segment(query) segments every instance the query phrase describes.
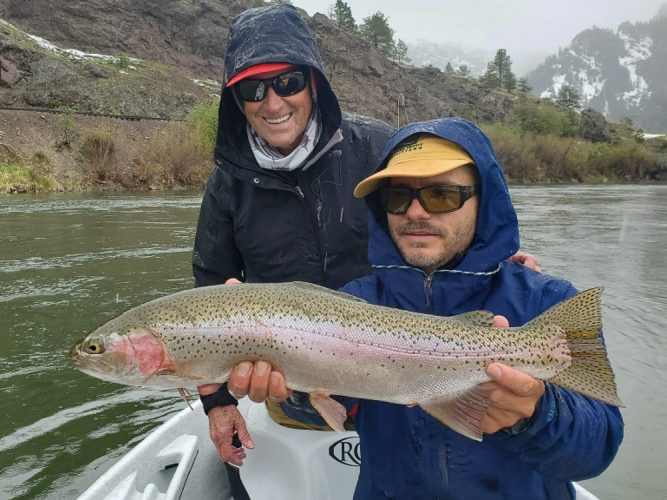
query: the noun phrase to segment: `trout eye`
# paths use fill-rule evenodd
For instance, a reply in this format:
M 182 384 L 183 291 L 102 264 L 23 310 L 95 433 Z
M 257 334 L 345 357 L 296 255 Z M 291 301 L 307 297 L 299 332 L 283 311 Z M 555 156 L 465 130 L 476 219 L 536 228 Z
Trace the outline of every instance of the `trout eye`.
M 97 341 L 87 341 L 83 347 L 84 351 L 89 354 L 100 354 L 104 352 L 105 351 L 104 346 L 101 342 Z

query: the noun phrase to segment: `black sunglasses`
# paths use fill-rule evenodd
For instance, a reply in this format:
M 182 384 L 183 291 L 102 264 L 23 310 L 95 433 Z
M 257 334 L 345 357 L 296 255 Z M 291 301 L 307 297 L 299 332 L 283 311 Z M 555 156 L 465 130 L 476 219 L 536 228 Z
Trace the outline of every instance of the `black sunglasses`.
M 417 198 L 424 210 L 431 214 L 452 212 L 461 208 L 467 200 L 478 193 L 478 185 L 463 186 L 459 185 L 434 185 L 420 188 L 415 188 L 396 186 L 388 186 L 380 188 L 379 193 L 382 206 L 388 213 L 400 215 L 406 213 L 415 198 Z
M 300 92 L 305 88 L 307 80 L 308 72 L 306 69 L 298 69 L 266 79 L 252 79 L 252 78 L 241 80 L 237 85 L 240 98 L 245 101 L 254 102 L 262 101 L 266 96 L 269 87 L 272 87 L 278 96 L 283 97 L 287 97 Z

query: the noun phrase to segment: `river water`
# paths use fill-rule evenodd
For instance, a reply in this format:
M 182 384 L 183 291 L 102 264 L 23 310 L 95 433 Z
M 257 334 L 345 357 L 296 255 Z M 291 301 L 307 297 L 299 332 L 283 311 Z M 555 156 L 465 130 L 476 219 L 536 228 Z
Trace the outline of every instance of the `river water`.
M 201 193 L 158 194 L 13 196 L 0 197 L 0 498 L 72 498 L 82 491 L 153 428 L 185 405 L 174 393 L 122 387 L 93 379 L 69 367 L 66 353 L 74 341 L 104 321 L 139 303 L 192 286 L 190 256 Z M 511 191 L 521 222 L 523 248 L 538 255 L 545 272 L 570 279 L 579 289 L 604 285 L 603 312 L 605 334 L 625 408 L 626 438 L 615 461 L 603 475 L 582 484 L 603 499 L 667 499 L 667 407 L 664 394 L 667 383 L 667 186 L 512 187 Z

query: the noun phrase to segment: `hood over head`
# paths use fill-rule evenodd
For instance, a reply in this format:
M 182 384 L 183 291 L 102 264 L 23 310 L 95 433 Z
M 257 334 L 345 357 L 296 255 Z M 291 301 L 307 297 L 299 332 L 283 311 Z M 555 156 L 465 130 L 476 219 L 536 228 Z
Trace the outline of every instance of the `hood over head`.
M 354 192 L 359 196 L 367 195 L 365 199 L 370 211 L 369 222 L 369 259 L 371 264 L 378 266 L 407 266 L 389 234 L 386 213 L 380 204 L 377 186 L 387 175 L 382 173 L 390 161 L 395 168 L 394 151 L 399 144 L 411 136 L 433 135 L 455 144 L 462 149 L 451 148 L 445 160 L 449 170 L 468 163 L 471 157 L 476 166 L 480 180 L 479 209 L 475 236 L 470 248 L 460 261 L 453 263 L 456 270 L 473 273 L 488 272 L 498 267 L 499 263 L 514 254 L 519 248 L 519 234 L 517 218 L 502 170 L 489 139 L 476 125 L 459 118 L 446 118 L 410 124 L 397 131 L 390 139 L 381 156 L 374 175 L 362 181 Z
M 257 65 L 273 63 L 287 63 L 293 65 L 311 67 L 317 90 L 317 99 L 315 103 L 319 106 L 324 127 L 322 135 L 327 139 L 341 126 L 341 111 L 337 100 L 325 76 L 320 53 L 315 39 L 295 8 L 290 5 L 281 4 L 246 10 L 234 19 L 229 32 L 218 120 L 218 134 L 216 144 L 216 153 L 245 143 L 245 117 L 235 101 L 231 86 L 227 87 L 228 83 L 240 74 Z

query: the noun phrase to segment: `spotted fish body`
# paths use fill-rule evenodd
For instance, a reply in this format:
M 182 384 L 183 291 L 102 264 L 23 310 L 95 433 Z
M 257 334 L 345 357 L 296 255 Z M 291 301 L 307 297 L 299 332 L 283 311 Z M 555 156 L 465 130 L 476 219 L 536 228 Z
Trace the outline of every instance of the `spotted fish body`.
M 377 306 L 351 296 L 306 283 L 287 283 L 205 287 L 184 291 L 143 304 L 106 323 L 71 348 L 71 357 L 80 370 L 105 380 L 132 385 L 178 388 L 227 381 L 234 365 L 243 360 L 265 360 L 284 373 L 289 388 L 313 394 L 333 394 L 405 404 L 417 404 L 455 430 L 475 439 L 481 439 L 479 424 L 488 402 L 478 384 L 490 380 L 484 369 L 491 362 L 503 362 L 539 379 L 547 380 L 613 405 L 620 405 L 612 371 L 601 339 L 600 289 L 591 289 L 561 303 L 520 328 L 492 328 L 493 314 L 481 310 L 448 318 Z

